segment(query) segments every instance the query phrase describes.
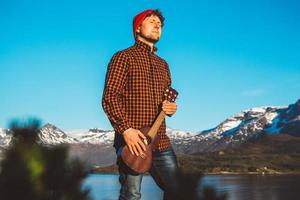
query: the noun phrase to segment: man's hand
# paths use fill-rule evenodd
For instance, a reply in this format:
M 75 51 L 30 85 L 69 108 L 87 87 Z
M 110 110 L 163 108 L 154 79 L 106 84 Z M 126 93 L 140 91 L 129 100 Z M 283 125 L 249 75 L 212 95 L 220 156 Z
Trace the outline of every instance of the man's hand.
M 176 111 L 177 110 L 177 106 L 176 102 L 170 102 L 166 100 L 165 100 L 162 105 L 162 109 L 168 116 L 172 116 Z
M 146 139 L 146 138 L 139 130 L 131 128 L 130 128 L 125 131 L 124 130 L 123 136 L 126 143 L 132 155 L 134 155 L 138 156 L 144 152 L 142 151 L 146 151 L 146 147 L 142 140 L 140 139 Z

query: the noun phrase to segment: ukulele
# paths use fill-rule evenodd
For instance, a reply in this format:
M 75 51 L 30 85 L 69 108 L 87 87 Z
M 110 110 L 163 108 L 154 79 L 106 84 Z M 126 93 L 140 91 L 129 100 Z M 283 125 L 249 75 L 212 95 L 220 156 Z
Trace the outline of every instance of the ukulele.
M 165 114 L 163 110 L 162 109 L 151 127 L 147 126 L 140 129 L 139 129 L 145 136 L 147 138 L 143 140 L 144 143 L 146 147 L 146 149 L 143 153 L 138 156 L 131 154 L 131 153 L 127 145 L 124 145 L 126 146 L 120 148 L 120 150 L 118 154 L 122 160 L 134 173 L 141 174 L 147 172 L 150 168 L 152 164 L 152 160 L 153 142 L 156 138 L 157 132 L 164 119 L 166 114 Z M 164 100 L 166 100 L 170 102 L 175 102 L 176 97 L 178 96 L 178 92 L 174 89 L 170 87 L 165 91 L 164 96 Z

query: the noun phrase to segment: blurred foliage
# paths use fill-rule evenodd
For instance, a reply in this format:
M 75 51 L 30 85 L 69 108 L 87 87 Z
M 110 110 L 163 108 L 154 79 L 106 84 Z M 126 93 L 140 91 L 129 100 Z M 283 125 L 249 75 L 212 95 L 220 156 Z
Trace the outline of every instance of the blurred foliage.
M 91 199 L 89 196 L 89 189 L 82 189 L 82 182 L 88 173 L 83 170 L 84 167 L 82 163 L 77 160 L 70 160 L 67 156 L 67 147 L 62 145 L 50 146 L 41 145 L 38 135 L 40 130 L 40 124 L 38 120 L 28 120 L 30 121 L 21 123 L 17 121 L 12 122 L 9 133 L 12 133 L 12 140 L 10 146 L 5 152 L 1 161 L 0 168 L 0 200 L 18 200 L 22 199 L 29 200 L 86 200 Z
M 226 200 L 227 198 L 226 194 L 217 194 L 217 193 L 213 187 L 201 185 L 201 181 L 202 175 L 201 173 L 189 172 L 185 172 L 181 170 L 180 170 L 177 175 L 178 183 L 177 190 L 175 194 L 176 199 L 174 200 Z

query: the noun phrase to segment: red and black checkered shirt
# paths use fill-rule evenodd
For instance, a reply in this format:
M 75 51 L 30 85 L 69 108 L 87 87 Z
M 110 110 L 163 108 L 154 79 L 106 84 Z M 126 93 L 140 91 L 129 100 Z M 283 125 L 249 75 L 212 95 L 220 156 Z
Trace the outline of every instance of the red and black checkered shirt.
M 161 104 L 163 100 L 163 94 L 166 88 L 167 88 L 171 85 L 171 81 L 169 69 L 167 62 L 152 52 L 150 46 L 140 41 L 136 41 L 134 45 L 124 50 L 117 52 L 112 58 L 108 66 L 105 87 L 103 93 L 102 104 L 103 108 L 116 132 L 115 137 L 115 142 L 114 146 L 117 148 L 125 144 L 122 134 L 124 131 L 130 128 L 139 129 L 143 127 L 152 125 L 161 108 Z M 158 144 L 155 148 L 162 152 L 170 146 L 170 140 L 166 134 L 166 125 L 164 120 L 158 131 Z

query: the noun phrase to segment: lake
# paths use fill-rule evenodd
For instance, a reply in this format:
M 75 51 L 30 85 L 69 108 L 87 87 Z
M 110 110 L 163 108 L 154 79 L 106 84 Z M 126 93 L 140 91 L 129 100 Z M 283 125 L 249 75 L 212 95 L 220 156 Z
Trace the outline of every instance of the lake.
M 228 200 L 296 200 L 300 199 L 300 175 L 225 175 L 205 175 L 202 179 L 200 183 L 205 186 L 212 186 L 219 194 L 227 193 Z M 118 180 L 118 175 L 104 174 L 93 174 L 88 176 L 84 183 L 84 187 L 90 188 L 92 197 L 96 200 L 116 200 L 118 197 L 120 186 Z M 150 176 L 144 176 L 142 183 L 142 199 L 147 200 L 162 199 L 162 192 L 156 185 Z

